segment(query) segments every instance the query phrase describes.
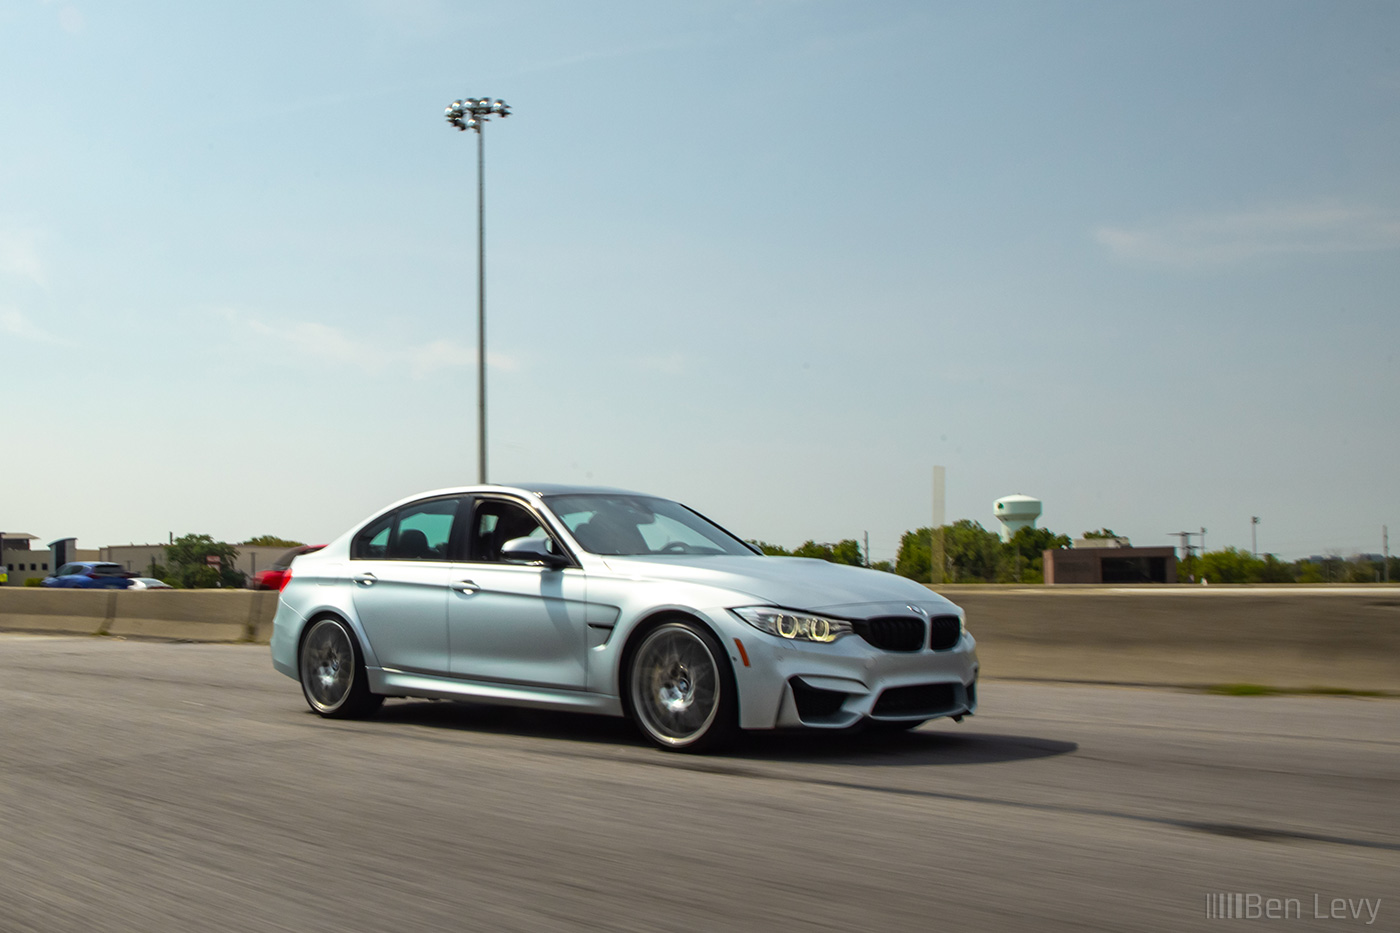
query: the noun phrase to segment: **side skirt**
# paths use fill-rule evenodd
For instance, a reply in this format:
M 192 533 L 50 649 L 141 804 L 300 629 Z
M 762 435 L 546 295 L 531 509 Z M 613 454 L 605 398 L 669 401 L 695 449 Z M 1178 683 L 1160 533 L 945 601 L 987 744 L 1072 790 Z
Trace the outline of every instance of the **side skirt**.
M 575 691 L 461 680 L 432 675 L 379 668 L 367 668 L 371 692 L 392 697 L 414 697 L 481 702 L 501 705 L 563 711 L 584 712 L 621 717 L 624 713 L 618 697 Z

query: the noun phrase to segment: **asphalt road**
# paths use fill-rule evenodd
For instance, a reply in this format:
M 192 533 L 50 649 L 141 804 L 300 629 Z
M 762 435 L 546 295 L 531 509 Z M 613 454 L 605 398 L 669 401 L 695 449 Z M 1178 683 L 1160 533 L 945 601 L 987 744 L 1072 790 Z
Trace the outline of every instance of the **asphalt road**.
M 0 636 L 0 931 L 183 931 L 730 930 L 1218 930 L 1206 912 L 1210 892 L 1257 895 L 1261 914 L 1276 897 L 1289 918 L 1257 921 L 1288 930 L 1400 929 L 1400 701 L 1317 697 L 1219 697 L 1167 691 L 986 681 L 979 716 L 897 737 L 755 736 L 724 757 L 691 757 L 652 751 L 622 721 L 395 700 L 372 722 L 335 724 L 308 713 L 296 684 L 271 670 L 266 646 L 143 643 L 113 639 Z

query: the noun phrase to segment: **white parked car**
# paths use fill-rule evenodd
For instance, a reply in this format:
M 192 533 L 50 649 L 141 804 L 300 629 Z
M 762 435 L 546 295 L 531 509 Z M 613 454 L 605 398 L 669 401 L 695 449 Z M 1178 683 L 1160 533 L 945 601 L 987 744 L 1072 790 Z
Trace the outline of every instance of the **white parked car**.
M 141 590 L 145 589 L 156 590 L 165 590 L 174 589 L 171 585 L 157 578 L 145 577 L 136 577 L 131 579 L 128 589 L 133 590 Z

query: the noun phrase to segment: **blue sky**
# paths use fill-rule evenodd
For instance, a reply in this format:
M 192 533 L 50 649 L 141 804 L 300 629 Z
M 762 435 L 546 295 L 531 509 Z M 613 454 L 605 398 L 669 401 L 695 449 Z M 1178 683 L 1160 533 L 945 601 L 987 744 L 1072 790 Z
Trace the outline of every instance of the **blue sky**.
M 873 558 L 892 558 L 901 532 L 930 522 L 932 465 L 947 466 L 947 515 L 993 525 L 992 500 L 1019 491 L 1045 500 L 1044 525 L 1072 534 L 1107 525 L 1141 544 L 1172 544 L 1167 532 L 1208 527 L 1208 546 L 1250 546 L 1250 515 L 1260 515 L 1259 548 L 1287 556 L 1380 549 L 1381 524 L 1400 530 L 1400 435 L 1394 427 L 1400 376 L 1400 6 L 1390 2 L 1062 3 L 633 2 L 85 3 L 0 1 L 0 409 L 4 414 L 0 528 L 98 546 L 200 531 L 233 541 L 264 533 L 322 541 L 403 494 L 475 480 L 475 140 L 442 122 L 443 106 L 461 95 L 504 97 L 515 113 L 486 127 L 490 472 L 493 480 L 583 481 L 679 497 L 742 534 L 788 545 L 869 535 Z

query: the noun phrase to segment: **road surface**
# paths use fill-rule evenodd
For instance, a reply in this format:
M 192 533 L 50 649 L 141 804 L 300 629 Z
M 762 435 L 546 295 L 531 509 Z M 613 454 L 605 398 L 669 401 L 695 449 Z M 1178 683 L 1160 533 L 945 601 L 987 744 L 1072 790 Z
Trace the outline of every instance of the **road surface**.
M 1159 690 L 985 681 L 980 715 L 893 738 L 761 735 L 722 756 L 694 757 L 652 751 L 620 720 L 502 710 L 428 701 L 390 701 L 376 720 L 354 723 L 324 721 L 308 712 L 295 683 L 272 671 L 266 647 L 0 635 L 0 931 L 167 931 L 748 930 L 1215 930 L 1207 911 L 1236 905 L 1285 930 L 1400 930 L 1400 700 L 1314 697 L 1223 697 Z

